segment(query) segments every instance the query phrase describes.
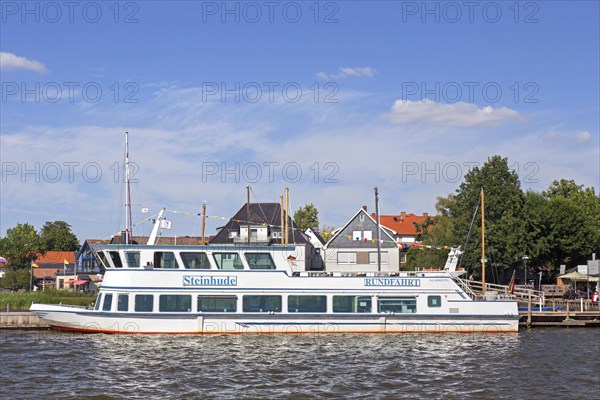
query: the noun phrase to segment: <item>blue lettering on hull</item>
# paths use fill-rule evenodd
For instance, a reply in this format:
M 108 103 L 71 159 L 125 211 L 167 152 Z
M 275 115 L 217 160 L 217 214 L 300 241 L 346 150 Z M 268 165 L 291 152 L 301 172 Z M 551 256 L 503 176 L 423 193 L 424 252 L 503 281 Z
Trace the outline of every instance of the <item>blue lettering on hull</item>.
M 420 287 L 420 279 L 412 278 L 364 278 L 364 286 L 391 286 L 414 287 Z
M 183 286 L 237 286 L 237 277 L 229 276 L 191 276 L 187 275 L 183 277 Z

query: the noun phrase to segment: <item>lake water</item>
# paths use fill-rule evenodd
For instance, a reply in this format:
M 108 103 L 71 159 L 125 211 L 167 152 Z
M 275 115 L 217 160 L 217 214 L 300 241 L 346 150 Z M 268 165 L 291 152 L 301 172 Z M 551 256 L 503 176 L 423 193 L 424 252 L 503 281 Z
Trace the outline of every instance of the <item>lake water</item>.
M 312 398 L 473 399 L 600 399 L 600 329 L 533 329 L 514 334 L 458 334 L 454 335 L 418 334 L 381 335 L 377 334 L 293 335 L 117 335 L 60 333 L 48 331 L 0 331 L 0 399 L 13 399 L 42 397 L 67 399 L 232 398 L 282 398 L 301 399 Z

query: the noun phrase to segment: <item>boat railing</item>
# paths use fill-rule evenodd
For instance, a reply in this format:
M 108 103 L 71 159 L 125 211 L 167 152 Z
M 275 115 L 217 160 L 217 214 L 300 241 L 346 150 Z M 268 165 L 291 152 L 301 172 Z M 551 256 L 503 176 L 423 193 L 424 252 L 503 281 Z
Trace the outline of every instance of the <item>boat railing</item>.
M 489 283 L 485 282 L 485 292 L 480 281 L 470 280 L 464 280 L 457 278 L 460 281 L 473 293 L 476 299 L 487 299 L 494 296 L 499 299 L 514 300 L 522 302 L 528 302 L 530 297 L 532 302 L 545 304 L 545 293 L 527 286 L 516 286 L 512 289 L 507 285 L 502 285 Z

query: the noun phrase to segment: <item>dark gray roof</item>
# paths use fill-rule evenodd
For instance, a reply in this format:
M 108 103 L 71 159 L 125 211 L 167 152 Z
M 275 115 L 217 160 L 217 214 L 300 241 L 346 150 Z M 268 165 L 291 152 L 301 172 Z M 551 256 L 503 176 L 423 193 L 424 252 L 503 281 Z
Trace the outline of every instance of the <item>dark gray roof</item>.
M 239 232 L 241 224 L 247 224 L 249 220 L 252 225 L 267 225 L 272 231 L 280 231 L 281 220 L 281 209 L 279 203 L 250 203 L 250 218 L 248 218 L 247 203 L 245 203 L 240 209 L 216 235 L 210 242 L 210 244 L 234 244 L 234 239 L 229 237 L 229 232 Z M 288 243 L 304 244 L 309 242 L 308 238 L 298 229 L 290 216 L 288 216 L 288 223 L 290 227 L 288 238 Z M 280 244 L 282 239 L 272 239 L 270 244 Z

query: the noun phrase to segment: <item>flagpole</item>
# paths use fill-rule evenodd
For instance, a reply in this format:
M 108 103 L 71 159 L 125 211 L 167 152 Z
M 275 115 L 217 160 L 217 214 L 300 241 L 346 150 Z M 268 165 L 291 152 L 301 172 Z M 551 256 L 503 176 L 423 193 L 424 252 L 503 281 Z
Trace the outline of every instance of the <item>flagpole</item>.
M 33 260 L 31 260 L 30 267 L 30 275 L 29 290 L 31 293 L 32 289 L 32 278 L 33 264 Z

